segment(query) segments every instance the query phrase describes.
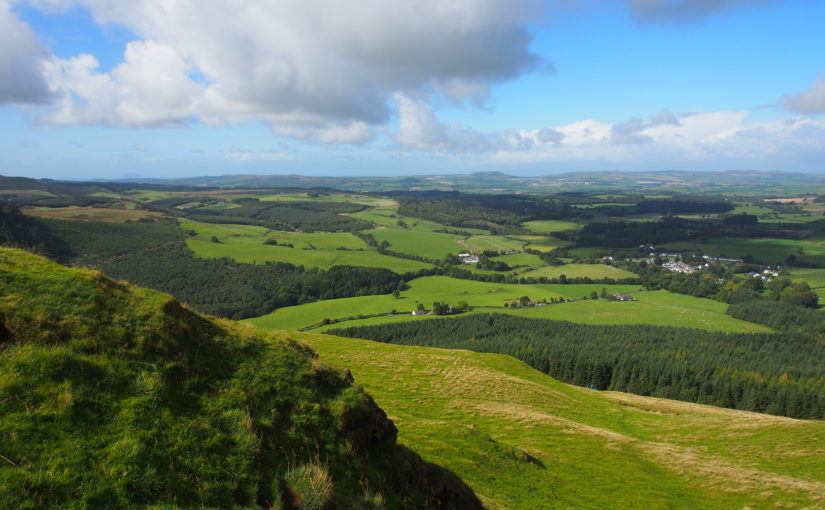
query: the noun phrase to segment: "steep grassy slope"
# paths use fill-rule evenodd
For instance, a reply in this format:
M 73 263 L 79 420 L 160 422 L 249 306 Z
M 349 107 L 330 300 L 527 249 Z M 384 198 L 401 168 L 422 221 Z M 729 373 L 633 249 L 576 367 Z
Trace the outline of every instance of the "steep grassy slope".
M 282 333 L 312 345 L 326 362 L 352 369 L 354 375 L 400 427 L 399 442 L 458 473 L 492 509 L 561 508 L 729 509 L 734 508 L 825 508 L 825 422 L 803 421 L 613 392 L 598 392 L 562 384 L 507 356 L 428 348 L 396 346 L 323 335 Z
M 117 283 L 95 272 L 67 268 L 20 250 L 0 248 L 0 500 L 4 508 L 302 508 L 479 508 L 477 498 L 456 477 L 395 443 L 397 428 L 349 376 L 321 364 L 306 346 L 225 321 L 216 321 L 191 312 L 167 295 Z

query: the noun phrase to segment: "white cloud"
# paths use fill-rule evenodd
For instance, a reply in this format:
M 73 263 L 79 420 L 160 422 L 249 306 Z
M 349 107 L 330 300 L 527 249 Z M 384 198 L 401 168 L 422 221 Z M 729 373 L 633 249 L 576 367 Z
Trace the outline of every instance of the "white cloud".
M 51 86 L 62 94 L 57 108 L 43 120 L 57 124 L 102 124 L 127 127 L 177 124 L 194 118 L 210 125 L 260 120 L 271 125 L 274 133 L 335 143 L 362 143 L 371 137 L 371 128 L 388 122 L 392 114 L 391 99 L 397 91 L 419 98 L 443 97 L 456 102 L 484 102 L 492 84 L 511 79 L 544 63 L 528 49 L 531 39 L 524 25 L 542 14 L 541 0 L 502 2 L 498 0 L 378 0 L 275 2 L 268 0 L 167 1 L 163 0 L 28 0 L 32 5 L 45 10 L 66 9 L 79 4 L 89 8 L 97 22 L 126 26 L 142 39 L 128 45 L 123 63 L 110 72 L 100 72 L 94 57 L 83 55 L 53 62 L 49 74 Z
M 768 169 L 790 165 L 798 170 L 801 163 L 825 159 L 825 120 L 803 116 L 764 122 L 753 122 L 748 119 L 749 112 L 735 111 L 720 111 L 674 115 L 675 122 L 662 122 L 658 114 L 647 120 L 635 119 L 614 124 L 604 123 L 590 119 L 552 128 L 565 136 L 558 144 L 533 144 L 529 150 L 501 150 L 490 156 L 491 161 L 509 164 L 544 163 L 580 164 L 593 170 L 615 164 L 624 169 L 640 168 L 659 169 L 676 167 L 681 168 L 718 168 L 728 165 L 740 165 L 744 168 Z M 824 169 L 807 167 L 811 171 Z
M 780 99 L 780 103 L 787 109 L 794 112 L 808 114 L 820 114 L 825 113 L 825 76 L 813 84 L 809 90 L 796 94 L 784 97 Z
M 394 99 L 399 112 L 399 129 L 395 140 L 407 148 L 430 150 L 438 152 L 459 154 L 492 152 L 506 150 L 529 150 L 535 143 L 550 144 L 557 143 L 564 136 L 555 130 L 509 131 L 486 133 L 467 127 L 458 122 L 451 123 L 440 121 L 435 114 L 425 103 L 410 98 L 403 94 L 397 93 Z
M 51 99 L 48 85 L 43 74 L 43 64 L 49 56 L 49 52 L 40 44 L 29 26 L 17 18 L 7 0 L 0 0 L 0 105 L 6 103 L 45 103 Z

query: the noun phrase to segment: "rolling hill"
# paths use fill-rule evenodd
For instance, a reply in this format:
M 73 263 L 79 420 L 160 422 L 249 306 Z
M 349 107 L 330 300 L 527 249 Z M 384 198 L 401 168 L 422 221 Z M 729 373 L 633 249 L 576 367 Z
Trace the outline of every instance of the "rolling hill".
M 312 350 L 300 343 L 194 313 L 168 295 L 116 282 L 94 271 L 70 269 L 19 249 L 0 248 L 0 500 L 5 508 L 28 509 L 53 508 L 301 508 L 481 508 L 477 498 L 457 477 L 396 443 L 397 427 L 361 388 L 353 385 L 350 373 L 326 367 Z

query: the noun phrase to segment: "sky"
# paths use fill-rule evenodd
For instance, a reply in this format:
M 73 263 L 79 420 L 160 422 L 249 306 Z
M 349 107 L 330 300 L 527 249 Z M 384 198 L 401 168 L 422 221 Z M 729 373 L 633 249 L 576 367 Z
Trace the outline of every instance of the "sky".
M 825 1 L 813 0 L 300 0 L 0 0 L 0 174 L 65 179 L 103 179 L 241 174 L 292 174 L 345 176 L 435 174 L 498 171 L 516 175 L 542 175 L 569 171 L 758 170 L 825 172 Z

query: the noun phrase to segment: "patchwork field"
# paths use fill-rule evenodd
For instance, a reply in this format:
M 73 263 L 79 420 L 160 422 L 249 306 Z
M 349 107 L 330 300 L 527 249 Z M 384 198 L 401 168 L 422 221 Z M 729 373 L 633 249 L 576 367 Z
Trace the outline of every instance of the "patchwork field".
M 422 455 L 426 460 L 446 466 L 464 479 L 491 509 L 552 508 L 670 508 L 674 509 L 787 508 L 825 508 L 825 464 L 822 460 L 825 423 L 791 419 L 612 392 L 598 392 L 562 384 L 507 356 L 393 345 L 314 334 L 279 333 L 303 341 L 320 353 L 322 361 L 352 372 L 357 383 L 365 387 L 399 427 L 399 441 Z
M 725 314 L 726 304 L 700 298 L 672 294 L 665 291 L 637 292 L 641 287 L 632 285 L 572 284 L 519 285 L 490 283 L 456 279 L 442 276 L 432 276 L 413 280 L 397 299 L 389 295 L 368 296 L 330 300 L 279 309 L 272 313 L 245 321 L 264 329 L 275 330 L 280 329 L 293 330 L 320 324 L 326 319 L 330 321 L 348 319 L 343 322 L 322 326 L 318 332 L 333 328 L 417 320 L 428 320 L 437 316 L 428 315 L 415 317 L 410 314 L 421 302 L 428 310 L 435 300 L 453 305 L 463 300 L 475 309 L 468 313 L 504 313 L 527 317 L 565 320 L 588 324 L 646 324 L 687 327 L 723 331 L 770 331 L 767 327 L 733 318 Z M 561 298 L 573 300 L 589 297 L 593 292 L 600 293 L 603 288 L 608 294 L 634 292 L 633 296 L 639 301 L 621 302 L 587 299 L 580 301 L 525 308 L 503 308 L 505 301 L 527 296 L 537 301 Z
M 276 231 L 256 226 L 209 224 L 180 219 L 181 228 L 185 231 L 193 231 L 197 234 L 186 238 L 186 244 L 196 255 L 206 258 L 228 257 L 240 262 L 252 263 L 277 262 L 284 262 L 311 267 L 327 268 L 336 265 L 354 265 L 370 267 L 384 267 L 399 273 L 411 272 L 432 266 L 425 263 L 380 254 L 353 234 L 337 232 L 333 233 L 326 232 L 308 233 Z M 263 242 L 269 239 L 275 239 L 278 245 L 267 245 Z M 212 242 L 212 235 L 220 242 Z M 281 246 L 285 243 L 294 247 Z
M 49 208 L 51 207 L 28 207 L 21 209 L 24 214 L 44 218 L 71 220 L 92 221 L 118 222 L 133 221 L 148 218 L 159 218 L 167 216 L 159 212 L 136 209 L 118 209 L 86 207 L 72 207 Z

